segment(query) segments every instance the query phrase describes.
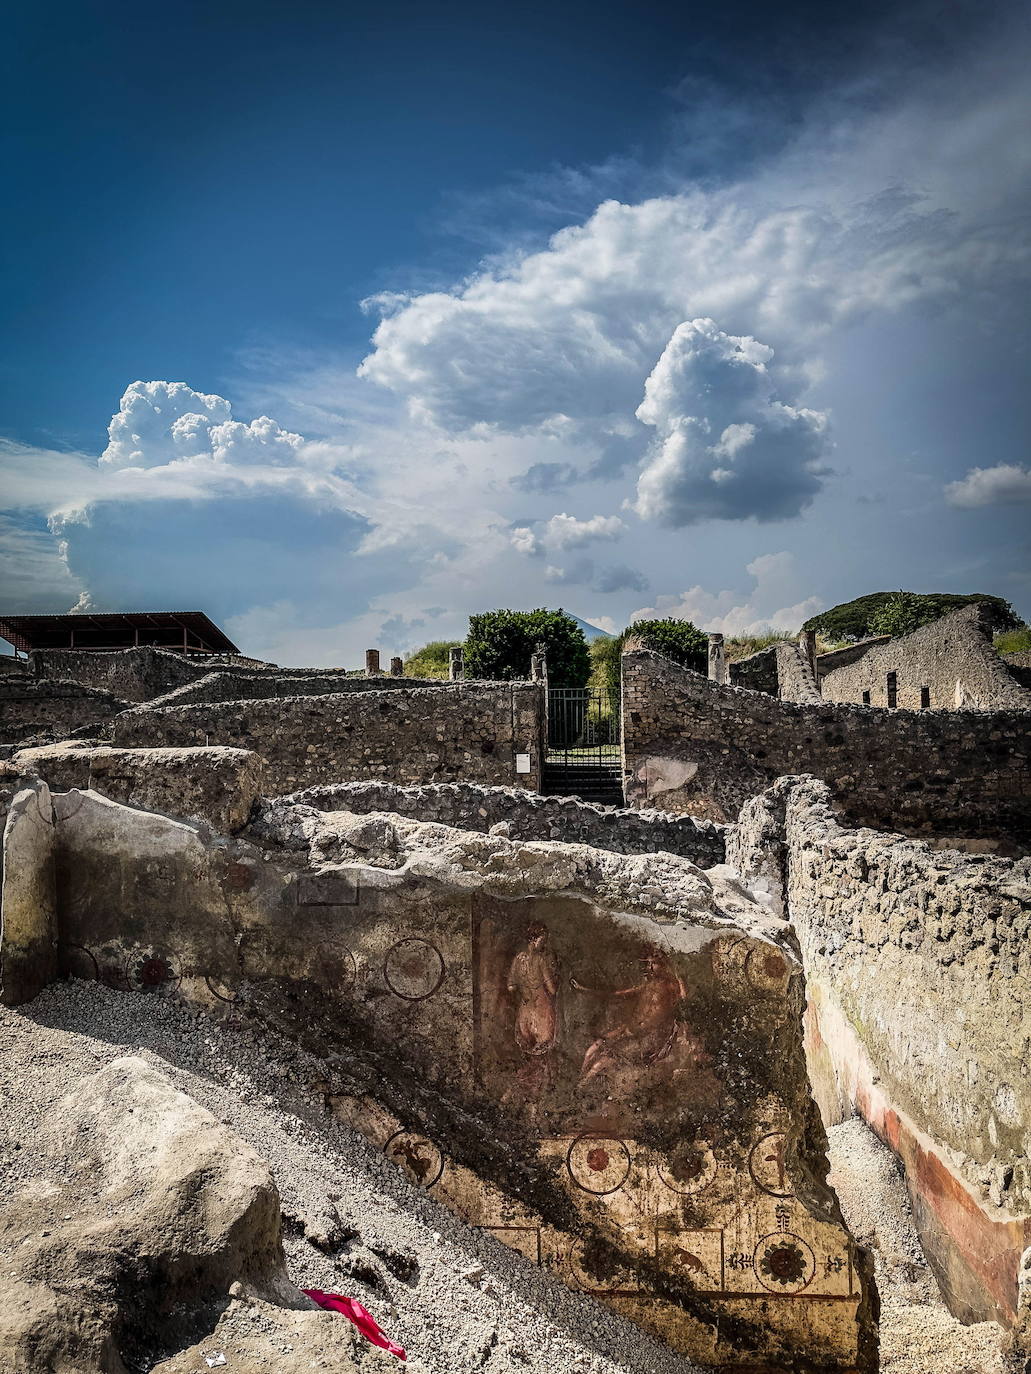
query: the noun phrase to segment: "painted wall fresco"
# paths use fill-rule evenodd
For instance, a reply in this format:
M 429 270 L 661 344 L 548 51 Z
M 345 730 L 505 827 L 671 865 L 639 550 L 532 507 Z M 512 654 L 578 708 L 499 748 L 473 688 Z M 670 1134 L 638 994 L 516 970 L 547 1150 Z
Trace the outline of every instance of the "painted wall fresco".
M 58 863 L 59 952 L 64 971 L 127 989 L 187 998 L 240 1024 L 262 1016 L 365 1083 L 364 1090 L 327 1088 L 327 1099 L 418 1186 L 570 1286 L 604 1301 L 700 1362 L 742 1369 L 873 1369 L 858 1257 L 823 1181 L 823 1159 L 801 1051 L 801 987 L 791 950 L 731 922 L 658 921 L 567 894 L 500 898 L 471 885 L 455 888 L 414 872 L 353 865 L 313 871 L 241 840 L 212 841 L 192 827 L 74 793 L 54 799 L 62 834 Z

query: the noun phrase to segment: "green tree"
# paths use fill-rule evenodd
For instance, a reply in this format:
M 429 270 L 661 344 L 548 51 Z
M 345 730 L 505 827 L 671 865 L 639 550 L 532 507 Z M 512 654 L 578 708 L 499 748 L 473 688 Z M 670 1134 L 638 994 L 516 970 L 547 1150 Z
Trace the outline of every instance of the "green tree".
M 448 679 L 450 670 L 450 650 L 454 647 L 460 647 L 463 642 L 459 640 L 444 640 L 430 642 L 408 655 L 404 665 L 404 672 L 406 677 Z
M 531 611 L 496 610 L 471 616 L 465 648 L 465 677 L 495 680 L 520 680 L 529 676 L 531 655 L 539 642 L 545 646 L 550 684 L 556 687 L 584 687 L 590 678 L 591 662 L 584 634 L 574 619 L 563 611 L 538 610 Z
M 641 640 L 645 645 L 687 668 L 703 673 L 707 672 L 708 636 L 689 621 L 676 618 L 635 621 L 619 635 L 603 641 L 595 641 L 596 679 L 600 677 L 610 692 L 618 692 L 620 685 L 620 663 L 626 640 L 632 636 Z
M 930 596 L 900 590 L 889 598 L 870 619 L 871 634 L 897 636 L 907 634 L 940 618 L 942 613 L 941 609 Z

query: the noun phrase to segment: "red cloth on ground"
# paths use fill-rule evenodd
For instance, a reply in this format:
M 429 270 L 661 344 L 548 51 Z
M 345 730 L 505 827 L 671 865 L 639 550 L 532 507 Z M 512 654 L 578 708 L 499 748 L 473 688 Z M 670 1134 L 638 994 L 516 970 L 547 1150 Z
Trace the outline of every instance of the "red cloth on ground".
M 406 1351 L 388 1338 L 365 1307 L 353 1298 L 324 1292 L 320 1290 L 301 1290 L 319 1306 L 327 1310 L 338 1312 L 348 1318 L 352 1323 L 370 1343 L 386 1350 L 402 1361 L 406 1361 Z

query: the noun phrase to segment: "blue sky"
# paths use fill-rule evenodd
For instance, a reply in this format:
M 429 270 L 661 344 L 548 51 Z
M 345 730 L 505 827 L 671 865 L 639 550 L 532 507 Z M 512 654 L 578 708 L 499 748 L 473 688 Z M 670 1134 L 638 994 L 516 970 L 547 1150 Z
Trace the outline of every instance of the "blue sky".
M 201 607 L 221 620 L 246 650 L 284 662 L 357 663 L 366 644 L 390 653 L 462 631 L 467 614 L 494 605 L 562 605 L 611 629 L 643 610 L 682 615 L 730 632 L 796 624 L 821 606 L 882 587 L 997 592 L 1031 617 L 1028 436 L 1028 22 L 1018 6 L 861 5 L 829 17 L 827 5 L 525 5 L 510 7 L 224 3 L 147 12 L 122 4 L 58 7 L 10 17 L 4 86 L 4 353 L 0 367 L 0 608 L 28 610 Z

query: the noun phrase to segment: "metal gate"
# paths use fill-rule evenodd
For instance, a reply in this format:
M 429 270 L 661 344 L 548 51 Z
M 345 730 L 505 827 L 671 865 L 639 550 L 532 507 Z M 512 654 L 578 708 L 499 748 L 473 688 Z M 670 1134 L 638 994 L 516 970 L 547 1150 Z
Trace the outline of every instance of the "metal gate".
M 600 765 L 619 766 L 621 762 L 620 717 L 620 693 L 602 687 L 548 689 L 548 733 L 546 763 L 566 767 L 596 768 Z

